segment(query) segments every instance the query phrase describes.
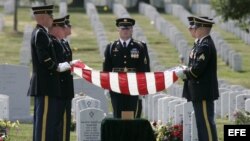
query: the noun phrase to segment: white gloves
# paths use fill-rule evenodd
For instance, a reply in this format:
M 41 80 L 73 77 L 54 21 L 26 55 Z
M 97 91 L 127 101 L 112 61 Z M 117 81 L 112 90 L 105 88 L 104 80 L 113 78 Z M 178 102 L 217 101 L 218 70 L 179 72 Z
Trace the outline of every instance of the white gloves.
M 185 79 L 187 78 L 185 72 L 184 74 L 184 70 L 188 67 L 184 66 L 179 66 L 181 67 L 178 67 L 174 70 L 176 74 L 178 77 L 178 78 Z
M 72 60 L 70 63 L 70 65 L 73 65 L 81 60 L 77 59 L 76 60 Z
M 67 62 L 62 62 L 64 63 L 59 63 L 58 68 L 57 66 L 57 71 L 60 72 L 64 72 L 68 70 L 70 70 L 71 67 L 69 63 Z

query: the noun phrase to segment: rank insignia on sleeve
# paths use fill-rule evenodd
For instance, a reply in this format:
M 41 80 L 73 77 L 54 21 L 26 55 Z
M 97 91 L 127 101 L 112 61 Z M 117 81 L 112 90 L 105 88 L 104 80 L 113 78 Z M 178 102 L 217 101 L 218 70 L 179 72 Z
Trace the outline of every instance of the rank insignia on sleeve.
M 204 61 L 205 60 L 205 56 L 206 55 L 202 54 L 199 56 L 199 60 L 203 60 Z
M 147 58 L 145 56 L 144 60 L 144 64 L 147 64 Z

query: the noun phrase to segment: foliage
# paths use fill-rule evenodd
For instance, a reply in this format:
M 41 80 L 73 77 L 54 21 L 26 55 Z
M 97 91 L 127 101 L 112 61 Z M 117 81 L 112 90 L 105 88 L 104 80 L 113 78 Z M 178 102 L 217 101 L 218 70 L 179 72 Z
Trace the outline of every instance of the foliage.
M 152 125 L 153 131 L 154 129 L 155 136 L 157 141 L 183 141 L 183 126 L 182 124 L 178 124 L 174 125 L 171 123 L 169 123 L 165 124 L 165 125 L 159 122 L 157 123 L 158 122 L 153 122 Z
M 250 0 L 212 0 L 212 5 L 218 14 L 222 16 L 225 21 L 228 21 L 229 19 L 238 21 L 238 25 L 242 28 L 249 32 L 249 26 L 250 20 L 249 22 L 250 11 L 249 7 L 250 3 Z
M 9 141 L 10 139 L 10 137 L 8 135 L 10 129 L 13 128 L 17 130 L 18 132 L 19 126 L 20 124 L 18 120 L 16 122 L 12 122 L 7 120 L 0 119 L 0 141 Z
M 238 125 L 246 124 L 250 124 L 250 112 L 246 111 L 239 110 L 234 113 L 235 120 L 235 124 L 240 124 Z

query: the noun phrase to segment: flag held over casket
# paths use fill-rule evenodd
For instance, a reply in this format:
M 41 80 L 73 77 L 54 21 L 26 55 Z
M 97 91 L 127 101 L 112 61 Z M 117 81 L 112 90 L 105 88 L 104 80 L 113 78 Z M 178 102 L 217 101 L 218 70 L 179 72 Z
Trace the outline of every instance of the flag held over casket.
M 128 95 L 141 95 L 154 94 L 160 91 L 162 91 L 166 89 L 171 86 L 174 82 L 178 80 L 178 78 L 173 70 L 169 70 L 161 72 L 105 72 L 94 70 L 83 63 L 79 61 L 72 66 L 72 72 L 73 72 L 80 77 L 95 85 L 104 89 L 112 90 L 112 91 Z

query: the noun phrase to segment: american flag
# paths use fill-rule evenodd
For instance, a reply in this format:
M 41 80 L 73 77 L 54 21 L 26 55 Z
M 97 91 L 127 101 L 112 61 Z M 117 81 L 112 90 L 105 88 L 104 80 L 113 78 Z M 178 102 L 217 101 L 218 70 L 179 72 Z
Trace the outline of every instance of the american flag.
M 168 70 L 161 72 L 106 72 L 95 70 L 92 69 L 82 62 L 79 61 L 73 65 L 71 71 L 73 72 L 80 77 L 83 78 L 89 82 L 101 88 L 111 90 L 115 92 L 120 93 L 127 95 L 141 95 L 154 94 L 158 92 L 162 91 L 170 87 L 174 82 L 178 80 L 178 78 L 173 70 Z

